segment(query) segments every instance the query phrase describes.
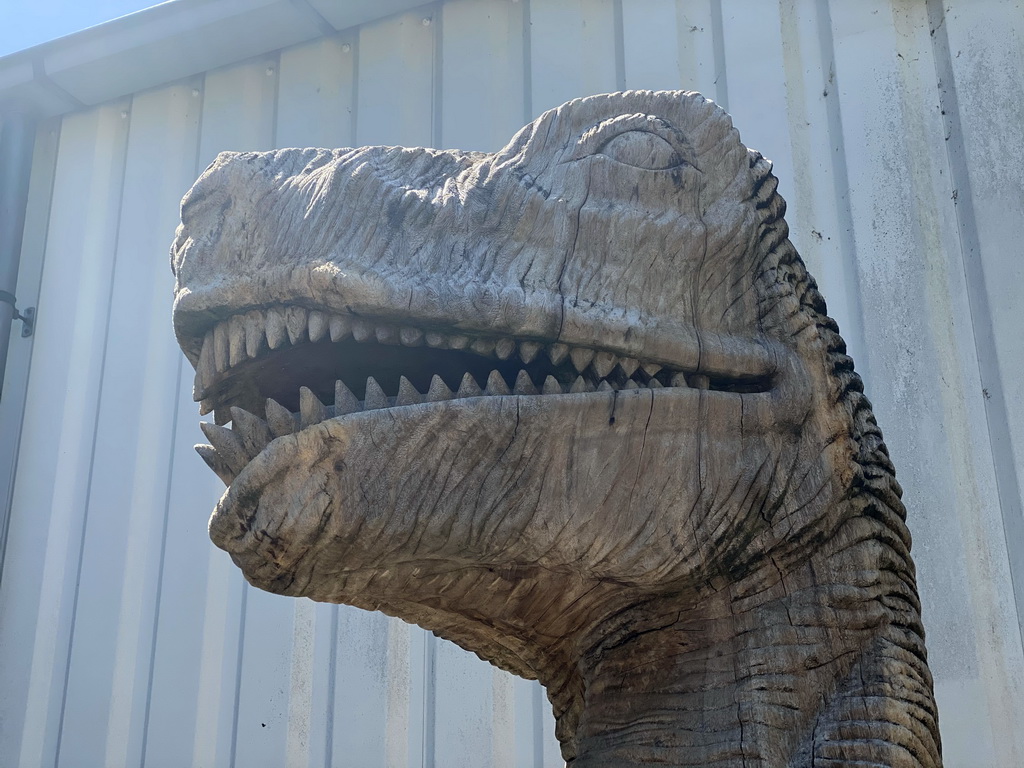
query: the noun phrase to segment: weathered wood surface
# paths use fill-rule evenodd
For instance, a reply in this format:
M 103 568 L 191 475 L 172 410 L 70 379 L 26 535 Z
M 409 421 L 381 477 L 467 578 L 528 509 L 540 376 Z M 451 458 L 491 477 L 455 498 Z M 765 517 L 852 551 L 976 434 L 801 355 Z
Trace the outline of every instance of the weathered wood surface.
M 257 587 L 401 615 L 547 688 L 565 758 L 574 766 L 675 765 L 940 765 L 938 731 L 899 485 L 853 365 L 813 281 L 790 243 L 770 163 L 743 146 L 726 113 L 696 93 L 630 92 L 573 101 L 541 116 L 496 154 L 387 147 L 221 154 L 183 201 L 181 228 L 172 253 L 177 285 L 175 324 L 181 346 L 197 368 L 195 398 L 233 428 L 205 426 L 212 445 L 199 451 L 230 487 L 214 511 L 209 533 Z

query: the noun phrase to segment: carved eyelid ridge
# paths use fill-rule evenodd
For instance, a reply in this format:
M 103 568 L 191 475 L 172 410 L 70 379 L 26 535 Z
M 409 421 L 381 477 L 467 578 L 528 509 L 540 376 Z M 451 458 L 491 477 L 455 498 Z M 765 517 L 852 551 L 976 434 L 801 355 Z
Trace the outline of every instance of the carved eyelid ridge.
M 631 166 L 647 170 L 669 170 L 684 164 L 692 166 L 696 171 L 695 152 L 681 131 L 662 118 L 655 115 L 640 113 L 627 115 L 619 115 L 597 123 L 582 134 L 570 159 L 574 161 L 598 154 L 604 154 L 603 150 L 618 138 L 630 133 L 647 133 L 664 142 L 676 155 L 679 162 L 660 168 L 645 168 L 641 166 Z M 618 162 L 622 162 L 611 155 L 605 155 Z

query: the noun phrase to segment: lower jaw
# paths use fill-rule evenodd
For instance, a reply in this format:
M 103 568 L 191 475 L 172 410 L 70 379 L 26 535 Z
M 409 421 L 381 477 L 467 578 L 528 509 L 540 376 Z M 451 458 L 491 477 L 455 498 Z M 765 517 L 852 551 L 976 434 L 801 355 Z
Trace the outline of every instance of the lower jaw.
M 481 397 L 359 412 L 329 419 L 271 441 L 233 480 L 210 520 L 211 539 L 238 559 L 249 578 L 275 590 L 340 602 L 337 590 L 318 584 L 316 574 L 341 574 L 362 569 L 385 569 L 420 560 L 491 564 L 497 567 L 539 566 L 558 570 L 570 565 L 594 578 L 641 584 L 654 579 L 683 579 L 697 557 L 683 558 L 665 532 L 695 522 L 674 520 L 680 510 L 698 507 L 694 489 L 700 494 L 695 457 L 705 434 L 701 419 L 724 423 L 734 432 L 745 410 L 740 395 L 692 390 L 666 389 L 555 395 Z M 639 537 L 628 512 L 633 506 L 664 521 Z M 758 441 L 747 409 L 745 444 L 720 447 L 729 462 Z M 680 563 L 651 576 L 650 561 L 674 556 Z

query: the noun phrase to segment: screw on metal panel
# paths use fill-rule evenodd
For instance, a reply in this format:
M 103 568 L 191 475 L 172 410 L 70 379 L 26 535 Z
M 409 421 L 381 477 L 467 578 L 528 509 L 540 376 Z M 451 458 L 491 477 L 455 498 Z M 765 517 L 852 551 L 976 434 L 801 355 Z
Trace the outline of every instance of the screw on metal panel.
M 129 114 L 127 110 L 123 110 L 120 112 L 120 116 L 123 120 L 127 118 Z
M 341 46 L 342 52 L 343 52 L 347 53 L 351 51 L 351 45 L 347 43 L 346 43 Z
M 23 338 L 30 337 L 33 333 L 34 329 L 35 311 L 35 307 L 30 307 L 25 310 L 22 313 L 16 314 L 16 318 L 22 320 L 23 324 L 21 335 Z
M 266 75 L 271 77 L 274 73 L 274 69 L 271 65 L 266 68 Z
M 421 22 L 424 27 L 430 26 L 432 22 L 432 18 L 428 17 L 424 17 Z
M 191 92 L 191 93 L 193 97 L 197 97 L 201 94 L 198 88 L 193 88 Z

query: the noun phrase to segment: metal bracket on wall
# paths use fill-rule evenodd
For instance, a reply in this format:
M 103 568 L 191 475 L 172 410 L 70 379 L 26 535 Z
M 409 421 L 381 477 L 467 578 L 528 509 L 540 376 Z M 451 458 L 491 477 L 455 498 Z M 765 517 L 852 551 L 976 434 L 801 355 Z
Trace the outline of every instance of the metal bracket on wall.
M 13 318 L 22 321 L 23 325 L 21 336 L 24 338 L 31 336 L 34 330 L 34 326 L 36 310 L 32 307 L 25 309 L 24 312 L 19 312 L 16 305 L 16 297 L 11 292 L 0 290 L 0 302 L 9 303 L 13 310 Z

